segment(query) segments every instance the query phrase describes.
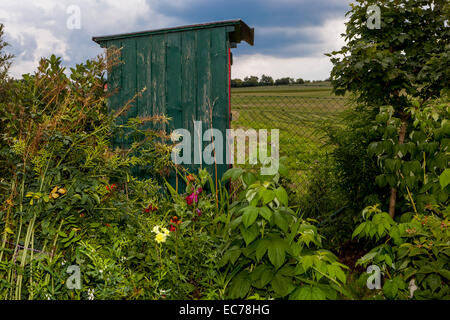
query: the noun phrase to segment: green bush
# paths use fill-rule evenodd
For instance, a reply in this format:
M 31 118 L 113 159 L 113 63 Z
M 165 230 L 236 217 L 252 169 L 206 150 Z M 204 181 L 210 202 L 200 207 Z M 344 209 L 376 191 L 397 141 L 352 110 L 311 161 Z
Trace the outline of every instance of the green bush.
M 163 116 L 130 119 L 119 126 L 115 120 L 126 113 L 131 106 L 127 105 L 114 114 L 108 113 L 106 107 L 107 94 L 104 90 L 104 74 L 116 60 L 118 53 L 110 53 L 109 59 L 103 57 L 78 65 L 67 76 L 56 56 L 41 60 L 37 73 L 15 81 L 6 101 L 0 104 L 1 135 L 0 140 L 0 227 L 2 231 L 0 247 L 0 298 L 5 299 L 164 299 L 182 299 L 192 297 L 214 296 L 215 248 L 220 242 L 214 234 L 213 221 L 216 210 L 215 197 L 203 193 L 193 215 L 190 206 L 166 197 L 162 183 L 164 175 L 173 165 L 169 157 L 171 147 L 163 143 L 168 137 L 162 133 L 142 128 L 146 122 L 166 122 Z M 67 268 L 72 265 L 80 266 L 82 288 L 73 290 L 66 287 L 68 277 Z M 112 148 L 111 137 L 118 134 L 122 134 L 130 146 Z M 139 180 L 134 177 L 135 167 L 147 172 L 149 179 Z M 161 232 L 150 232 L 158 224 Z M 175 221 L 184 221 L 179 226 Z M 198 184 L 205 183 L 200 178 Z
M 367 266 L 371 264 L 377 265 L 384 275 L 384 280 L 382 291 L 385 298 L 390 299 L 450 299 L 450 288 L 448 284 L 450 277 L 450 246 L 449 241 L 450 237 L 449 206 L 442 211 L 435 211 L 431 213 L 414 214 L 411 219 L 411 215 L 404 215 L 401 222 L 395 222 L 388 213 L 382 211 L 376 206 L 366 208 L 363 212 L 365 221 L 358 226 L 353 233 L 355 237 L 375 239 L 380 244 L 374 248 L 360 259 L 357 263 Z M 363 278 L 367 278 L 366 273 Z
M 345 266 L 338 262 L 336 257 L 330 252 L 322 249 L 322 238 L 309 220 L 304 220 L 288 207 L 288 194 L 279 183 L 280 176 L 257 176 L 249 171 L 244 171 L 238 167 L 225 172 L 224 179 L 240 180 L 244 186 L 244 190 L 239 194 L 238 199 L 232 204 L 228 213 L 221 218 L 225 225 L 225 243 L 222 249 L 222 258 L 218 266 L 222 268 L 224 281 L 226 285 L 226 296 L 233 299 L 240 298 L 250 298 L 257 299 L 261 298 L 318 299 L 336 299 L 339 293 L 346 293 L 342 288 L 346 281 Z

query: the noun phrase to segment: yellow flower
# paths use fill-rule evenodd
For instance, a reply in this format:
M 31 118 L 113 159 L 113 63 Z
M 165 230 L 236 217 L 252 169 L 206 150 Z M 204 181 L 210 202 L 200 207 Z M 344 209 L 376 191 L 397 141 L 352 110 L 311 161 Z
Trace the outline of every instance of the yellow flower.
M 163 228 L 161 229 L 162 233 L 164 233 L 166 236 L 170 234 L 169 230 L 167 228 Z
M 55 186 L 52 190 L 49 195 L 49 198 L 51 198 L 55 199 L 59 197 L 59 196 L 58 192 L 57 194 L 58 186 Z
M 158 233 L 155 237 L 156 242 L 159 243 L 164 243 L 166 240 L 167 235 L 166 237 L 166 235 L 162 233 Z

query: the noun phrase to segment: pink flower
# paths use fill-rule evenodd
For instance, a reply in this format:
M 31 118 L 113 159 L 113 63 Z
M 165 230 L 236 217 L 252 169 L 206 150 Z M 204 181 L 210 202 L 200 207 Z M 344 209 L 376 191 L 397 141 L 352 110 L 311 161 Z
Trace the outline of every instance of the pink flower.
M 188 205 L 190 205 L 195 202 L 196 204 L 198 201 L 198 195 L 203 191 L 201 187 L 200 187 L 191 194 L 185 198 L 186 201 Z
M 198 195 L 196 193 L 192 193 L 192 194 L 186 197 L 185 199 L 188 205 L 192 205 L 193 202 L 197 203 L 198 201 Z

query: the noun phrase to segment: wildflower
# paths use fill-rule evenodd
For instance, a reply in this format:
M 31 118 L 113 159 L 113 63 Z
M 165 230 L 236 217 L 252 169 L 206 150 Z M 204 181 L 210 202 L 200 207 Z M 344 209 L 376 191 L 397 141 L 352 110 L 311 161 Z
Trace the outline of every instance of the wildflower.
M 204 190 L 200 187 L 191 194 L 185 198 L 187 204 L 190 205 L 195 202 L 196 204 L 198 201 L 198 195 Z
M 176 216 L 174 216 L 174 217 L 170 219 L 170 226 L 169 228 L 171 232 L 172 232 L 176 231 L 176 227 L 182 223 L 182 221 Z
M 190 195 L 186 197 L 186 201 L 188 205 L 192 205 L 195 201 L 196 204 L 198 201 L 198 197 L 196 193 L 194 193 L 190 194 Z
M 170 219 L 170 223 L 174 225 L 178 225 L 182 223 L 181 219 L 180 221 L 179 218 L 176 216 L 174 216 L 174 217 Z
M 165 228 L 162 228 L 161 230 L 163 234 L 167 235 L 165 236 L 169 235 L 169 230 Z
M 197 210 L 196 209 L 198 217 L 200 217 L 202 214 L 202 212 L 198 207 Z
M 190 174 L 185 178 L 190 182 L 194 182 L 195 181 L 195 177 L 191 174 Z
M 49 195 L 49 199 L 53 199 L 51 198 L 55 199 L 59 197 L 59 196 L 58 192 L 57 194 L 58 186 L 55 186 L 52 190 Z
M 163 233 L 158 233 L 157 235 L 156 233 L 155 239 L 157 243 L 164 243 L 166 240 L 167 235 Z
M 152 205 L 154 204 L 150 204 L 147 208 L 144 209 L 144 212 L 147 213 L 156 211 L 158 208 L 159 207 Z
M 178 133 L 175 131 L 174 131 L 170 134 L 170 138 L 172 142 L 176 142 L 179 141 L 182 136 L 182 135 Z
M 152 232 L 156 233 L 160 233 L 159 226 L 157 225 L 153 227 Z
M 105 226 L 109 228 L 112 226 L 108 223 L 105 223 Z
M 85 213 L 81 213 L 79 216 L 81 217 L 79 218 L 84 218 L 85 217 Z
M 117 189 L 117 185 L 116 184 L 112 184 L 111 186 L 106 185 L 106 190 L 110 192 L 112 192 Z

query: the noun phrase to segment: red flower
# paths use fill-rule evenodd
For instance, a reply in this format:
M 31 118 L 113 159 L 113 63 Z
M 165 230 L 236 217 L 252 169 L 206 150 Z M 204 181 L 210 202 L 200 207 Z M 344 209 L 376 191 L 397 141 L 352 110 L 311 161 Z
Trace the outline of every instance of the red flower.
M 176 231 L 176 227 L 172 225 L 170 225 L 169 230 L 169 231 L 173 232 Z
M 170 219 L 170 223 L 174 225 L 178 225 L 182 223 L 182 221 L 177 218 L 179 217 L 175 216 L 174 217 Z
M 116 184 L 112 184 L 111 186 L 106 185 L 106 190 L 110 192 L 111 192 L 117 189 L 117 185 Z
M 109 228 L 112 226 L 108 223 L 105 223 L 105 226 Z
M 144 209 L 144 212 L 147 213 L 156 211 L 158 208 L 159 207 L 152 205 L 154 204 L 150 204 L 147 208 Z
M 186 201 L 188 205 L 192 205 L 194 201 L 196 204 L 198 201 L 198 195 L 195 193 L 193 193 L 191 194 L 185 198 Z
M 195 177 L 191 174 L 190 174 L 185 178 L 190 182 L 194 182 L 195 181 Z

